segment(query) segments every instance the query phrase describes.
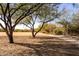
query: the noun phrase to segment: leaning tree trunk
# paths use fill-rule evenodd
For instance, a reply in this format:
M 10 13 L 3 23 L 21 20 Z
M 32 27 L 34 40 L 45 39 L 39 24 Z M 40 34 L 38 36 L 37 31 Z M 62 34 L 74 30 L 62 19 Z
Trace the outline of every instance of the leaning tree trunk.
M 34 27 L 30 30 L 32 30 L 32 37 L 35 38 L 38 32 L 40 32 L 43 27 L 45 23 L 44 21 L 43 23 L 39 30 L 35 32 Z
M 34 29 L 32 29 L 32 37 L 35 38 L 36 36 L 34 32 Z

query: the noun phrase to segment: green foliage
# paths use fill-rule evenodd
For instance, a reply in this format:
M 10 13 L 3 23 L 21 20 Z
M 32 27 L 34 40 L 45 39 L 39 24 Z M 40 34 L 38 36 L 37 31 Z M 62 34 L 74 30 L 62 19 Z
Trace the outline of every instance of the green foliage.
M 55 7 L 59 4 L 44 4 L 41 8 L 40 7 L 38 11 L 37 11 L 39 15 L 38 16 L 41 22 L 48 22 L 52 21 L 59 16 L 59 14 L 57 10 L 57 7 Z
M 15 29 L 14 32 L 31 32 L 31 30 L 25 29 Z M 6 32 L 2 29 L 0 29 L 0 32 Z
M 63 35 L 64 33 L 64 28 L 60 27 L 56 27 L 58 28 L 54 29 L 54 34 L 59 35 Z
M 46 33 L 48 33 L 53 34 L 53 30 L 57 27 L 55 25 L 51 24 L 45 24 L 42 29 L 41 32 Z M 41 26 L 38 27 L 38 28 L 39 29 Z
M 74 35 L 79 34 L 79 25 L 77 24 L 72 24 L 69 28 L 68 30 L 69 34 Z
M 72 17 L 71 25 L 70 26 L 68 30 L 69 34 L 74 35 L 79 35 L 79 12 L 76 12 Z
M 52 24 L 45 24 L 41 31 L 43 33 L 52 34 L 59 35 L 63 35 L 65 31 L 65 28 L 61 27 L 56 27 L 56 25 Z M 35 30 L 37 30 L 42 26 L 40 26 Z

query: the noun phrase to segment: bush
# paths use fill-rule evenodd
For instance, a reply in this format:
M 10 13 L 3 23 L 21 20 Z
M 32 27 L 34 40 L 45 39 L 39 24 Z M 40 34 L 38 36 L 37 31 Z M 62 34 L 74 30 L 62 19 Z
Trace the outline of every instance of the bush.
M 57 35 L 63 35 L 64 33 L 64 28 L 56 28 L 53 33 Z
M 79 25 L 77 24 L 73 24 L 69 27 L 68 31 L 70 35 L 78 35 L 79 33 Z
M 54 29 L 56 28 L 56 26 L 52 24 L 45 24 L 41 30 L 42 33 L 48 33 L 52 34 Z M 39 26 L 37 30 L 41 27 Z
M 62 27 L 56 27 L 56 25 L 52 24 L 45 24 L 41 31 L 42 33 L 46 33 L 58 35 L 63 35 L 65 31 L 66 30 Z M 41 27 L 39 25 L 39 27 L 35 30 L 37 30 Z

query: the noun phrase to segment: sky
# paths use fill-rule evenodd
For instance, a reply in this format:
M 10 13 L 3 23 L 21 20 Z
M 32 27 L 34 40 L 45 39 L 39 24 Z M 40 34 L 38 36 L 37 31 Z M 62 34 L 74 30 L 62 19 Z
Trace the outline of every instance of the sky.
M 68 15 L 72 15 L 74 11 L 75 12 L 79 10 L 79 7 L 73 7 L 73 5 L 69 3 L 62 3 L 64 4 L 60 4 L 58 10 L 60 11 L 64 9 L 64 8 L 69 11 Z M 18 25 L 17 24 L 16 29 L 26 29 L 27 27 L 23 25 Z M 49 22 L 55 24 L 57 24 L 55 23 L 61 20 L 57 19 L 53 20 L 55 21 Z M 37 28 L 39 24 L 38 21 L 37 23 L 36 21 L 35 28 Z M 0 22 L 2 23 L 1 20 Z
M 77 12 L 78 10 L 79 12 L 79 7 L 78 6 L 74 6 L 70 3 L 62 3 L 64 4 L 60 4 L 58 10 L 60 11 L 64 9 L 64 7 L 67 11 L 68 9 L 68 14 L 65 16 L 69 16 L 68 15 L 72 17 L 73 13 Z M 60 21 L 60 19 L 56 19 L 50 23 L 56 24 L 56 22 Z M 68 19 L 69 22 L 71 19 Z

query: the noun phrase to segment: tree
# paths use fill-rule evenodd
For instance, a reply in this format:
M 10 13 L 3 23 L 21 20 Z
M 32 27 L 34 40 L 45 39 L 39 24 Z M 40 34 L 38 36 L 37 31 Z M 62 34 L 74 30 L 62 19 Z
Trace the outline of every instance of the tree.
M 79 25 L 79 11 L 77 11 L 77 12 L 73 14 L 72 19 L 72 23 L 77 25 L 78 23 Z
M 64 29 L 65 29 L 65 33 L 63 34 L 67 35 L 68 33 L 68 31 L 70 24 L 67 20 L 62 20 L 58 22 L 59 24 L 63 25 Z
M 39 9 L 44 4 L 40 4 L 38 3 L 38 4 L 10 4 L 10 3 L 6 3 L 6 4 L 0 4 L 0 15 L 1 17 L 0 18 L 1 21 L 3 21 L 5 26 L 3 26 L 3 24 L 0 23 L 0 25 L 2 27 L 2 29 L 4 29 L 9 39 L 9 41 L 10 43 L 14 43 L 14 41 L 13 41 L 13 32 L 17 24 L 27 16 L 31 15 L 33 13 Z M 25 9 L 25 11 L 22 10 Z M 17 17 L 15 17 L 17 15 Z M 13 20 L 14 17 L 14 20 Z M 19 14 L 19 13 L 21 13 Z M 14 21 L 14 22 L 13 22 Z
M 70 29 L 69 27 L 70 34 L 79 34 L 79 11 L 77 11 L 77 12 L 73 14 L 71 24 Z
M 65 29 L 65 33 L 63 34 L 67 35 L 68 34 L 68 30 L 70 26 L 71 22 L 72 15 L 70 14 L 70 10 L 69 10 L 65 8 L 64 8 L 61 10 L 62 12 L 58 22 L 57 23 L 61 24 L 64 28 Z
M 35 36 L 36 36 L 38 32 L 40 32 L 44 25 L 45 24 L 53 20 L 58 17 L 59 13 L 57 13 L 57 5 L 59 4 L 44 4 L 43 6 L 38 9 L 38 11 L 36 11 L 36 12 L 32 14 L 28 17 L 22 22 L 20 22 L 26 26 L 31 29 L 32 33 L 32 37 L 35 38 Z M 35 29 L 35 24 L 38 20 L 38 23 L 42 24 L 41 25 L 41 26 L 36 32 Z

